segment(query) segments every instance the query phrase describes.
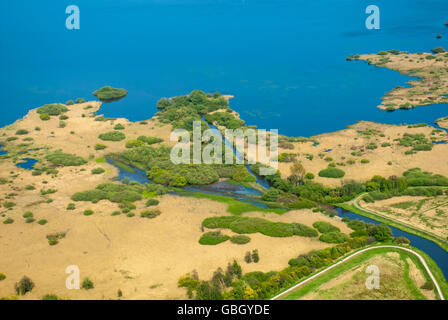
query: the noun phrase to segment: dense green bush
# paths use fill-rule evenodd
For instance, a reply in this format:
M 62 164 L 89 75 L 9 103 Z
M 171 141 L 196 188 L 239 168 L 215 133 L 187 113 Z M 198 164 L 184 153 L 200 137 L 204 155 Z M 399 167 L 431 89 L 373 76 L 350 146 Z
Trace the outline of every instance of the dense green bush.
M 143 142 L 149 145 L 150 145 L 162 142 L 164 140 L 162 139 L 157 137 L 147 136 L 140 136 L 136 139 Z
M 121 124 L 117 124 L 114 126 L 114 130 L 123 130 L 126 128 Z
M 345 234 L 340 232 L 334 231 L 333 232 L 323 233 L 319 238 L 320 241 L 328 243 L 342 243 L 348 240 L 350 238 Z
M 105 172 L 106 171 L 102 168 L 95 168 L 91 170 L 91 173 L 94 174 L 101 174 Z
M 322 221 L 317 221 L 313 223 L 313 227 L 317 229 L 320 233 L 339 232 L 340 232 L 340 229 L 328 222 Z
M 94 147 L 95 150 L 102 150 L 107 148 L 107 146 L 103 144 L 99 143 L 97 143 Z
M 279 191 L 273 188 L 272 188 L 267 191 L 267 192 L 263 194 L 262 199 L 265 201 L 273 202 L 277 201 L 277 200 L 279 196 Z
M 93 283 L 90 279 L 86 277 L 87 278 L 84 278 L 82 283 L 81 288 L 87 290 L 92 289 L 94 288 L 94 284 Z
M 245 244 L 250 242 L 250 237 L 242 235 L 237 235 L 230 237 L 230 241 L 235 244 Z
M 86 210 L 82 213 L 86 216 L 89 216 L 95 213 L 93 212 L 95 211 L 88 209 Z
M 203 234 L 199 240 L 199 243 L 203 245 L 216 245 L 226 241 L 230 239 L 230 237 L 226 235 L 221 234 L 219 231 L 213 231 L 211 232 L 207 232 Z
M 202 222 L 202 226 L 213 229 L 218 228 L 229 229 L 236 233 L 241 234 L 261 233 L 267 236 L 276 237 L 289 237 L 295 235 L 307 237 L 315 237 L 318 235 L 316 230 L 300 223 L 290 223 L 274 222 L 260 218 L 229 216 L 225 216 L 221 217 L 215 217 L 207 218 Z
M 24 129 L 21 129 L 17 130 L 15 134 L 18 135 L 25 135 L 29 133 L 28 130 Z
M 56 116 L 60 115 L 60 114 L 68 111 L 68 108 L 65 106 L 61 104 L 47 104 L 37 109 L 37 113 L 42 114 L 46 114 L 50 116 Z
M 160 215 L 161 213 L 161 211 L 157 209 L 152 209 L 154 210 L 145 210 L 141 212 L 141 217 L 146 218 L 154 218 Z
M 332 178 L 340 178 L 344 177 L 345 173 L 344 171 L 338 168 L 328 168 L 321 170 L 318 175 L 321 177 Z
M 119 100 L 123 98 L 127 95 L 127 90 L 120 88 L 113 88 L 110 86 L 106 86 L 99 89 L 92 93 L 100 100 L 106 102 L 110 102 Z
M 50 120 L 50 115 L 49 115 L 45 113 L 41 114 L 40 115 L 40 119 L 44 121 Z
M 156 199 L 148 199 L 146 203 L 146 207 L 158 205 L 159 203 L 160 202 Z
M 120 141 L 125 139 L 127 137 L 122 132 L 116 131 L 113 131 L 105 133 L 98 135 L 99 139 L 106 141 Z
M 142 185 L 136 183 L 132 183 L 128 185 L 109 182 L 101 184 L 94 189 L 75 193 L 72 197 L 72 200 L 77 201 L 89 201 L 95 203 L 101 200 L 105 200 L 106 199 L 112 202 L 121 203 L 126 202 L 130 203 L 142 199 L 142 193 L 144 189 Z
M 47 160 L 53 164 L 63 166 L 79 166 L 84 164 L 88 162 L 81 157 L 71 154 L 64 153 L 60 151 L 56 151 L 54 152 L 49 154 L 45 157 L 46 159 Z

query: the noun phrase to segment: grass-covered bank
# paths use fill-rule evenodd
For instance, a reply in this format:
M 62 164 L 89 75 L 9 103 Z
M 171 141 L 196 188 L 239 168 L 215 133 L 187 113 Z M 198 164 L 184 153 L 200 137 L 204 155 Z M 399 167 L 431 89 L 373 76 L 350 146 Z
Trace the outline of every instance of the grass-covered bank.
M 359 209 L 352 204 L 346 203 L 340 204 L 334 204 L 337 206 L 344 209 L 374 220 L 383 223 L 401 230 L 429 240 L 435 243 L 439 246 L 444 250 L 448 252 L 448 243 L 440 241 L 439 239 L 429 234 L 417 229 L 404 225 L 401 223 L 391 219 L 384 217 L 380 215 L 375 215 L 364 210 Z
M 375 256 L 392 252 L 398 253 L 404 262 L 404 280 L 406 288 L 414 299 L 426 299 L 410 278 L 409 275 L 409 266 L 406 261 L 408 257 L 424 275 L 426 282 L 432 282 L 424 267 L 418 258 L 414 254 L 398 248 L 391 248 L 379 247 L 379 248 L 368 250 L 356 256 L 326 272 L 309 282 L 298 288 L 290 293 L 280 297 L 283 300 L 294 300 L 299 299 L 309 293 L 317 290 L 322 285 L 351 269 L 362 264 L 362 263 Z M 412 247 L 410 248 L 422 256 L 439 285 L 443 295 L 446 296 L 448 292 L 448 285 L 441 271 L 437 266 L 434 261 L 425 254 L 419 250 Z M 302 282 L 326 268 L 317 271 L 301 281 Z M 334 263 L 336 263 L 347 257 L 346 255 Z M 434 290 L 437 298 L 440 299 L 436 290 Z M 353 255 L 360 250 L 351 253 L 347 256 Z M 376 248 L 374 246 L 370 248 Z

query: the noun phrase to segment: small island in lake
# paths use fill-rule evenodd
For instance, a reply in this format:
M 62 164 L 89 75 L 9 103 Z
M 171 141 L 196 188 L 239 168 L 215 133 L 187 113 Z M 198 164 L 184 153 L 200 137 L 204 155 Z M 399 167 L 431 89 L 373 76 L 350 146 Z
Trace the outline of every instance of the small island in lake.
M 111 102 L 120 100 L 125 97 L 126 97 L 127 93 L 127 90 L 122 88 L 114 88 L 110 86 L 105 86 L 92 93 L 101 101 L 104 102 Z

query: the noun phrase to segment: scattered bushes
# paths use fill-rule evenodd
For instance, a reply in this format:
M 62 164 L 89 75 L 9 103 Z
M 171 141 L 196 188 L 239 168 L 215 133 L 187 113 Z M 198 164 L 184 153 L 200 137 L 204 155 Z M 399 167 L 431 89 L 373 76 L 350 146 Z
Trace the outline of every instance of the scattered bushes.
M 17 130 L 15 134 L 18 135 L 25 135 L 29 133 L 28 130 L 24 129 L 21 129 Z
M 157 209 L 152 209 L 154 210 L 145 210 L 141 212 L 141 217 L 144 218 L 154 218 L 160 215 L 161 213 L 161 211 Z
M 320 241 L 328 243 L 342 243 L 348 240 L 350 238 L 345 234 L 337 231 L 333 231 L 331 232 L 323 233 L 319 238 Z

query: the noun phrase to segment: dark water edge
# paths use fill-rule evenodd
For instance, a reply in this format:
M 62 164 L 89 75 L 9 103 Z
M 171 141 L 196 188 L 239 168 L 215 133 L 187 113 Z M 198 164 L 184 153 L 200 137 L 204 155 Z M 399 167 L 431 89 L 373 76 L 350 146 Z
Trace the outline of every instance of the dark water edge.
M 433 259 L 441 270 L 445 277 L 445 279 L 448 279 L 448 253 L 435 243 L 434 242 L 410 233 L 404 231 L 388 225 L 392 232 L 394 237 L 404 237 L 410 240 L 410 244 L 418 249 L 422 250 L 424 252 Z M 370 218 L 368 218 L 363 216 L 347 210 L 340 208 L 336 208 L 338 216 L 342 218 L 347 217 L 352 220 L 361 220 L 368 223 L 380 224 L 382 223 Z

